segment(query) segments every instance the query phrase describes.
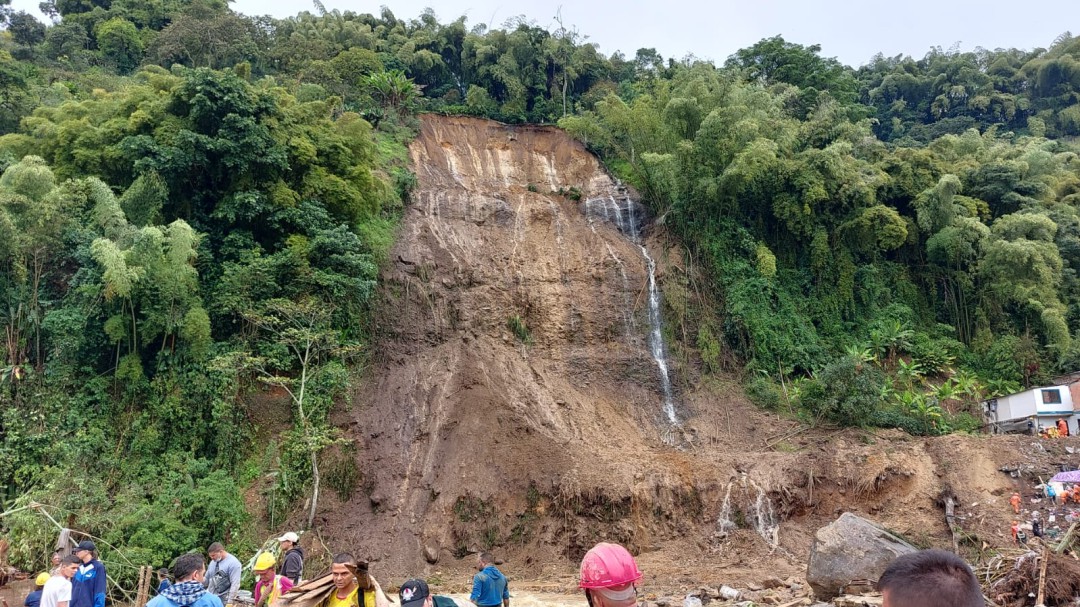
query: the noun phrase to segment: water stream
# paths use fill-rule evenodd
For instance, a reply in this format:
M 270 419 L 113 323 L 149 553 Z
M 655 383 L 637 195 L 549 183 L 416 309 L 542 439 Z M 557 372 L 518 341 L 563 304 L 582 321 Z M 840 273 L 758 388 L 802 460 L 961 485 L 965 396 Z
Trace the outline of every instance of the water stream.
M 648 269 L 648 319 L 650 327 L 648 338 L 648 343 L 651 355 L 659 370 L 663 395 L 663 412 L 668 422 L 673 426 L 679 424 L 675 409 L 673 389 L 668 366 L 666 348 L 662 332 L 662 319 L 660 311 L 660 296 L 655 277 L 656 265 L 643 243 L 637 216 L 641 213 L 642 209 L 628 196 L 623 196 L 621 201 L 612 196 L 589 199 L 585 201 L 586 218 L 591 222 L 601 220 L 612 223 L 619 231 L 640 249 Z
M 732 500 L 732 489 L 736 482 L 728 482 L 719 515 L 716 521 L 717 532 L 721 538 L 737 529 L 741 524 L 753 527 L 754 531 L 774 550 L 778 548 L 780 524 L 771 500 L 763 487 L 743 473 L 739 483 L 738 493 L 740 497 L 740 514 L 736 516 Z M 743 516 L 746 520 L 741 523 L 735 519 Z

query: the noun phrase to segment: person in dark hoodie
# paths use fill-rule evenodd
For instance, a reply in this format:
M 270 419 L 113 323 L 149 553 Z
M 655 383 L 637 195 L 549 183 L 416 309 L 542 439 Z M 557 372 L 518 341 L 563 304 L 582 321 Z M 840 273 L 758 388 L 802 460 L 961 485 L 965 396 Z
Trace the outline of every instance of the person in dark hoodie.
M 298 539 L 298 535 L 293 532 L 287 532 L 278 539 L 283 557 L 280 575 L 290 579 L 294 585 L 298 585 L 301 581 L 304 561 L 304 553 L 302 548 L 297 545 Z
M 85 540 L 77 545 L 74 555 L 82 562 L 72 580 L 72 589 L 70 607 L 104 607 L 106 592 L 106 570 L 104 564 L 97 559 L 96 546 L 93 541 Z
M 490 552 L 481 552 L 477 559 L 477 567 L 480 571 L 473 577 L 473 588 L 469 599 L 480 607 L 509 607 L 508 579 L 494 566 L 494 559 Z
M 174 583 L 148 602 L 145 607 L 224 607 L 219 597 L 205 589 L 203 583 L 206 567 L 203 557 L 197 553 L 186 553 L 176 559 L 172 569 Z

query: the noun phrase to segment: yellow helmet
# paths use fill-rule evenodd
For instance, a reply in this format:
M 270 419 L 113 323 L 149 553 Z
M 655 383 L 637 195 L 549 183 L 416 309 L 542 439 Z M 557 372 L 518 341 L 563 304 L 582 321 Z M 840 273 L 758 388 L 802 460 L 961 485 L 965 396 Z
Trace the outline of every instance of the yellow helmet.
M 256 572 L 271 569 L 276 565 L 276 559 L 272 553 L 268 552 L 263 552 L 258 555 L 252 570 Z
M 38 574 L 35 580 L 35 584 L 38 586 L 44 586 L 46 582 L 51 578 L 50 574 L 46 572 L 43 572 Z

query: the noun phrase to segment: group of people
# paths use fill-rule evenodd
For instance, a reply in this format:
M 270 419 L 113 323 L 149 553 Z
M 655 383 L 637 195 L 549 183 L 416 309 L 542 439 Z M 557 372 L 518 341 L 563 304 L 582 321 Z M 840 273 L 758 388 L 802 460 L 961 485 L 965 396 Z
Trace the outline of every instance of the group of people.
M 78 544 L 72 554 L 64 555 L 59 550 L 51 556 L 52 568 L 49 572 L 39 574 L 35 580 L 35 590 L 26 597 L 23 607 L 105 607 L 106 579 L 105 567 L 97 557 L 96 545 L 91 540 L 84 540 Z M 1 607 L 9 607 L 5 600 Z
M 890 564 L 877 582 L 885 607 L 985 607 L 980 584 L 969 566 L 955 554 L 939 550 L 924 550 L 899 557 Z M 207 548 L 211 561 L 209 568 L 202 554 L 194 552 L 179 556 L 172 565 L 172 579 L 145 607 L 223 607 L 232 605 L 239 589 L 241 565 L 219 542 Z M 26 598 L 25 607 L 104 607 L 104 572 L 92 541 L 81 542 L 73 555 L 61 557 L 52 573 L 38 575 L 36 591 Z M 600 543 L 586 553 L 580 565 L 579 584 L 590 607 L 630 607 L 637 604 L 637 586 L 643 575 L 630 551 L 618 544 Z M 444 596 L 432 595 L 424 579 L 409 579 L 399 587 L 399 607 L 510 607 L 509 583 L 487 551 L 477 556 L 477 569 L 469 602 Z M 390 607 L 377 584 L 367 574 L 366 566 L 349 553 L 335 554 L 331 567 L 332 591 L 320 607 Z M 277 559 L 267 551 L 256 556 L 254 597 L 257 606 L 271 607 L 276 599 L 302 580 L 303 552 L 290 556 L 297 539 L 295 533 L 282 536 L 284 556 L 280 574 L 276 572 Z
M 1053 426 L 1042 427 L 1038 428 L 1039 434 L 1042 438 L 1063 438 L 1067 437 L 1071 434 L 1069 430 L 1068 423 L 1064 418 L 1058 420 Z M 1034 426 L 1034 421 L 1029 422 L 1029 426 Z

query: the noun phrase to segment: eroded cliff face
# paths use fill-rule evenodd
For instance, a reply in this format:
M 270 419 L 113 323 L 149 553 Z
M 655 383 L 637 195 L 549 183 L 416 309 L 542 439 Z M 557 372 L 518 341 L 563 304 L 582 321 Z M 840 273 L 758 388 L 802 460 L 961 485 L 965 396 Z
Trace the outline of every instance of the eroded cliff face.
M 334 418 L 354 442 L 359 487 L 345 502 L 327 490 L 317 521 L 331 550 L 349 547 L 392 576 L 431 574 L 423 556 L 439 555 L 442 569 L 470 551 L 495 547 L 518 577 L 542 577 L 538 563 L 571 571 L 583 551 L 601 539 L 622 542 L 645 555 L 651 574 L 677 580 L 684 565 L 722 569 L 730 576 L 751 568 L 797 574 L 815 528 L 845 509 L 866 512 L 899 532 L 946 533 L 933 502 L 943 482 L 966 483 L 949 461 L 980 461 L 993 478 L 981 479 L 970 495 L 989 499 L 1006 484 L 992 474 L 1005 455 L 983 453 L 966 443 L 928 442 L 893 433 L 869 446 L 848 434 L 800 433 L 798 426 L 748 406 L 739 389 L 718 384 L 676 387 L 677 426 L 665 416 L 660 377 L 649 348 L 648 265 L 640 245 L 627 236 L 626 221 L 645 221 L 642 214 L 619 215 L 629 196 L 582 146 L 554 127 L 508 126 L 473 118 L 426 116 L 411 152 L 418 183 L 381 283 L 382 319 L 370 374 L 358 386 L 350 407 Z M 681 271 L 680 261 L 655 239 L 648 242 L 661 279 Z
M 490 514 L 485 510 L 496 503 L 503 514 L 507 500 L 527 506 L 529 484 L 539 496 L 584 491 L 609 482 L 626 488 L 649 467 L 650 445 L 658 443 L 665 426 L 658 373 L 646 342 L 648 269 L 640 248 L 617 229 L 617 223 L 585 213 L 588 199 L 625 200 L 626 195 L 581 145 L 554 128 L 509 127 L 475 119 L 428 117 L 411 151 L 419 182 L 384 279 L 385 325 L 375 377 L 360 396 L 363 453 L 376 462 L 373 496 L 380 511 L 399 520 L 391 535 L 419 551 L 423 543 L 461 551 L 484 538 L 455 537 L 444 521 L 449 513 L 461 519 Z

